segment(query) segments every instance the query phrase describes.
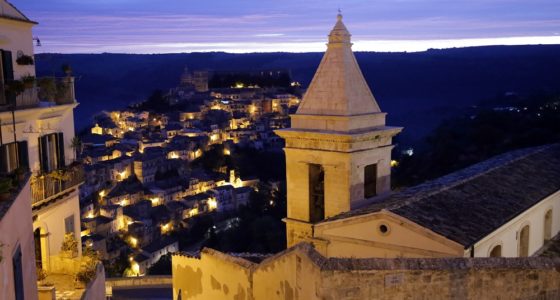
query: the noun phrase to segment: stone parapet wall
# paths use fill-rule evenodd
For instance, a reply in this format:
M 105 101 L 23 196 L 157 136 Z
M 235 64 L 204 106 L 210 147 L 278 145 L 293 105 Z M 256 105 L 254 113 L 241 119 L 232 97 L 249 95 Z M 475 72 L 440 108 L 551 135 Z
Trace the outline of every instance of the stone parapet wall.
M 172 260 L 174 298 L 178 297 L 180 291 L 182 299 L 328 299 L 560 299 L 560 258 L 440 258 L 418 259 L 356 259 L 324 258 L 308 244 L 300 244 L 283 252 L 256 263 L 243 259 L 241 255 L 229 255 L 205 248 L 198 257 L 178 254 L 174 255 Z
M 96 268 L 96 276 L 94 280 L 88 284 L 84 293 L 81 298 L 81 300 L 98 300 L 106 298 L 105 285 L 105 271 L 103 265 L 99 262 Z
M 146 276 L 134 277 L 112 278 L 107 278 L 105 281 L 105 291 L 108 296 L 112 295 L 113 289 L 147 288 L 154 287 L 168 287 L 172 285 L 172 277 L 168 275 L 159 275 L 155 276 Z

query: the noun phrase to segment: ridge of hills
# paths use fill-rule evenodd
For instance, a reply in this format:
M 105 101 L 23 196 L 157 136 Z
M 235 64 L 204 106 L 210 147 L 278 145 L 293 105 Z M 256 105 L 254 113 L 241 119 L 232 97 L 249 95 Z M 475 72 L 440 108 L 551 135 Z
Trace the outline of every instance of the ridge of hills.
M 406 127 L 400 139 L 403 143 L 411 143 L 425 136 L 443 120 L 452 117 L 465 109 L 479 104 L 484 100 L 508 93 L 527 95 L 560 91 L 560 45 L 533 45 L 529 46 L 493 46 L 443 49 L 409 53 L 403 52 L 394 53 L 360 52 L 355 53 L 363 74 L 382 110 L 388 113 L 388 125 Z M 100 111 L 123 108 L 130 103 L 144 100 L 156 89 L 164 90 L 177 86 L 185 66 L 191 70 L 204 69 L 223 71 L 289 70 L 294 81 L 299 81 L 305 87 L 309 84 L 324 53 L 258 53 L 236 54 L 217 52 L 204 53 L 152 54 L 35 54 L 37 76 L 62 76 L 61 65 L 71 64 L 76 81 L 76 93 L 79 105 L 75 112 L 76 128 L 80 130 L 89 126 L 95 113 Z

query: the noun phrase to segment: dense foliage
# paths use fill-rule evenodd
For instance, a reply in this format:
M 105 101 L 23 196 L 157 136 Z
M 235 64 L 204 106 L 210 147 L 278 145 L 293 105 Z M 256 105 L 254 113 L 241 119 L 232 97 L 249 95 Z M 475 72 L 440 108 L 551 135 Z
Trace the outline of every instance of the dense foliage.
M 215 230 L 213 226 L 209 232 L 209 236 L 205 243 L 205 247 L 210 247 L 225 252 L 243 252 L 266 253 L 275 253 L 284 250 L 286 246 L 286 241 L 285 224 L 281 221 L 286 215 L 286 192 L 284 187 L 277 191 L 270 191 L 263 187 L 259 191 L 252 194 L 250 204 L 246 207 L 241 209 L 236 215 L 239 219 L 231 228 L 221 231 Z
M 399 166 L 393 171 L 396 187 L 413 185 L 429 179 L 433 179 L 505 152 L 521 148 L 541 145 L 560 141 L 560 95 L 538 95 L 526 98 L 514 96 L 500 97 L 484 102 L 482 105 L 471 110 L 462 117 L 445 121 L 432 134 L 427 137 L 425 147 L 411 156 L 402 155 L 399 159 Z

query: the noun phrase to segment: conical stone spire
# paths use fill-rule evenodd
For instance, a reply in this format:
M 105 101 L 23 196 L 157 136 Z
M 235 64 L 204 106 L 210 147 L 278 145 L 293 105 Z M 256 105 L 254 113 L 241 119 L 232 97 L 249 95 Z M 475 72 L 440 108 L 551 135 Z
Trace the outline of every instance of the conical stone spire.
M 314 238 L 314 225 L 322 219 L 337 215 L 370 202 L 377 195 L 383 195 L 390 192 L 392 138 L 403 128 L 385 126 L 385 113 L 381 112 L 361 72 L 351 49 L 351 36 L 342 21 L 342 15 L 338 14 L 337 22 L 330 34 L 327 50 L 307 92 L 296 114 L 291 115 L 291 128 L 279 129 L 274 132 L 285 140 L 287 196 L 287 216 L 286 221 L 287 243 L 289 247 L 301 241 L 313 242 L 318 247 L 326 247 L 324 243 Z
M 342 21 L 342 15 L 339 13 L 337 17 L 337 21 L 329 36 L 329 41 L 326 52 L 296 114 L 297 115 L 349 116 L 354 116 L 375 113 L 379 113 L 380 109 L 367 83 L 364 78 L 352 51 L 351 35 Z

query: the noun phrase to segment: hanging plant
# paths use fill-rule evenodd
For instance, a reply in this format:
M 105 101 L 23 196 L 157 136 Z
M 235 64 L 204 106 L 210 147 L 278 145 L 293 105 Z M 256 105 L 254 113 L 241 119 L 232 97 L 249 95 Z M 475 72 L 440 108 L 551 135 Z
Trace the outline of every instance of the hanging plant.
M 26 55 L 25 54 L 20 56 L 16 59 L 16 63 L 20 65 L 32 65 L 34 64 L 34 60 L 32 56 Z

